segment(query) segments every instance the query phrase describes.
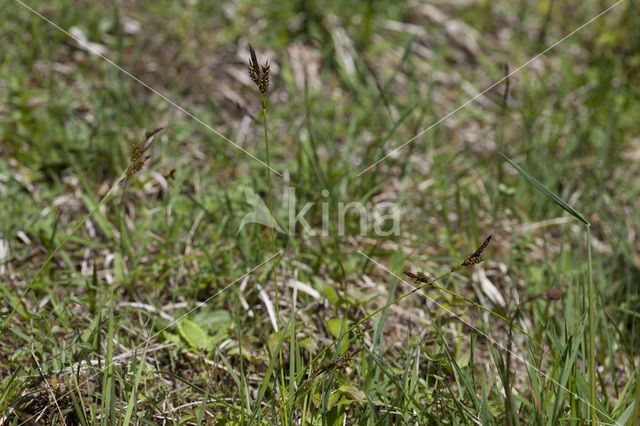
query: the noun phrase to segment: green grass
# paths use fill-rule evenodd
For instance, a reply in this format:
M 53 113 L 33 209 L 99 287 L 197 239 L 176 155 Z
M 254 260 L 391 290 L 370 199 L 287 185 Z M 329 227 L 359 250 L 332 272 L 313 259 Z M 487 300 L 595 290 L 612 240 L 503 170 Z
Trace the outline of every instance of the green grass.
M 106 2 L 34 1 L 24 2 L 67 31 L 75 27 L 104 48 L 105 56 L 185 110 L 178 110 L 13 0 L 0 1 L 3 49 L 0 61 L 0 423 L 19 425 L 36 417 L 41 424 L 511 424 L 637 424 L 640 417 L 640 241 L 639 90 L 640 24 L 637 1 L 627 0 L 508 79 L 480 97 L 362 175 L 361 171 L 494 83 L 513 70 L 615 2 L 395 2 L 380 0 L 344 5 L 340 2 Z M 256 223 L 237 229 L 250 208 L 244 196 L 250 186 L 285 230 L 292 200 L 286 188 L 295 187 L 295 210 L 314 203 L 304 217 L 315 232 L 279 233 Z M 339 235 L 339 204 L 355 201 L 371 212 L 387 201 L 401 209 L 400 235 L 379 236 L 371 227 L 362 232 L 354 209 L 344 216 L 344 235 Z M 247 41 L 272 65 L 267 111 L 247 74 Z M 132 143 L 140 143 L 146 129 L 161 128 L 142 170 L 124 180 Z M 492 233 L 483 263 L 457 268 Z M 407 270 L 438 278 L 414 291 Z M 208 125 L 283 175 L 277 175 L 208 129 Z M 562 289 L 562 298 L 548 297 L 551 286 Z

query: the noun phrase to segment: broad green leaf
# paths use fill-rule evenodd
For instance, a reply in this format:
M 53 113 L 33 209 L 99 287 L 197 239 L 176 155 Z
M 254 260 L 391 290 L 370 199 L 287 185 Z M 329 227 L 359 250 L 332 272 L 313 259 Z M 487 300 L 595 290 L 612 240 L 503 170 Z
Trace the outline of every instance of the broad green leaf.
M 165 331 L 163 333 L 163 337 L 167 339 L 169 341 L 174 343 L 178 343 L 180 342 L 180 338 L 178 335 Z
M 327 405 L 326 410 L 328 412 L 334 407 L 341 397 L 341 393 L 333 392 L 328 397 Z M 323 398 L 322 394 L 318 393 L 314 393 L 312 396 L 312 402 L 317 409 L 320 409 L 322 406 L 322 402 Z
M 327 329 L 331 335 L 337 339 L 339 338 L 343 320 L 341 319 L 335 319 L 327 321 Z M 341 355 L 345 353 L 349 349 L 350 345 L 350 339 L 346 332 L 349 326 L 348 323 L 345 322 L 342 339 L 340 343 L 339 354 Z
M 470 359 L 470 352 L 466 351 L 457 358 L 456 361 L 461 368 L 465 368 L 468 366 Z
M 365 400 L 365 393 L 353 385 L 349 384 L 344 384 L 338 387 L 338 392 L 348 396 L 352 400 L 357 401 L 361 401 Z
M 326 285 L 324 289 L 325 290 L 325 294 L 329 301 L 333 306 L 338 306 L 340 301 L 338 294 L 332 286 Z
M 180 334 L 189 345 L 190 346 L 195 349 L 207 351 L 211 349 L 211 343 L 207 334 L 199 325 L 191 321 L 185 319 L 180 322 L 178 327 Z
M 282 333 L 276 332 L 275 332 L 271 334 L 267 340 L 267 345 L 271 354 L 274 354 L 280 344 L 280 343 L 283 338 L 283 337 Z
M 318 346 L 317 340 L 310 337 L 305 337 L 298 342 L 298 345 L 302 348 L 312 353 L 313 353 L 317 350 Z
M 513 167 L 530 183 L 550 200 L 579 220 L 587 226 L 590 226 L 590 222 L 574 209 L 552 192 L 536 179 L 525 171 L 510 159 L 503 154 L 499 153 Z
M 231 316 L 229 312 L 225 310 L 210 310 L 204 309 L 197 313 L 192 319 L 192 320 L 205 330 L 211 332 L 218 332 L 221 328 L 225 328 L 232 324 Z
M 327 321 L 327 328 L 333 337 L 338 338 L 340 334 L 340 332 L 342 325 L 343 320 L 341 319 L 334 319 Z M 348 327 L 347 323 L 345 324 L 345 331 Z

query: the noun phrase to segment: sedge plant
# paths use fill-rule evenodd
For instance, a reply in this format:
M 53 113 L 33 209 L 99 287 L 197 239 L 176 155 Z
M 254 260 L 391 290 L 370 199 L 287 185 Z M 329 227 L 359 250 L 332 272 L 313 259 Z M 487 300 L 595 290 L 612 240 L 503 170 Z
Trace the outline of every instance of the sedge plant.
M 447 290 L 435 284 L 462 268 L 479 264 L 485 260 L 483 252 L 491 241 L 491 234 L 474 252 L 469 255 L 460 263 L 454 266 L 447 272 L 432 279 L 422 272 L 414 274 L 405 270 L 405 274 L 413 280 L 415 287 L 392 300 L 383 306 L 376 309 L 347 329 L 323 348 L 320 352 L 311 359 L 307 368 L 302 369 L 295 378 L 293 382 L 298 382 L 311 366 L 318 362 L 323 355 L 333 347 L 338 348 L 341 338 L 354 332 L 358 337 L 364 333 L 363 328 L 367 328 L 371 318 L 415 293 L 429 288 L 437 290 Z M 359 347 L 338 357 L 332 361 L 322 363 L 311 372 L 308 381 L 297 389 L 285 402 L 284 406 L 280 408 L 279 412 L 287 408 L 290 403 L 298 399 L 311 390 L 313 382 L 322 375 L 347 364 L 363 348 Z M 482 308 L 481 306 L 454 292 L 445 291 L 468 302 L 477 307 Z M 490 313 L 508 322 L 506 318 L 493 311 L 483 308 Z M 539 346 L 542 346 L 532 337 L 528 333 L 524 333 Z
M 69 241 L 72 237 L 98 210 L 111 196 L 122 181 L 138 172 L 143 166 L 150 156 L 146 154 L 155 137 L 163 128 L 158 128 L 154 130 L 147 130 L 145 133 L 145 139 L 142 145 L 133 142 L 130 148 L 129 161 L 127 167 L 114 182 L 107 192 L 97 204 L 76 224 L 72 230 L 55 248 L 49 255 L 43 264 L 34 275 L 18 298 L 12 310 L 0 329 L 2 333 L 9 324 L 26 295 L 54 258 Z
M 267 60 L 264 65 L 259 65 L 255 51 L 252 45 L 248 43 L 248 48 L 250 55 L 250 61 L 248 67 L 248 72 L 250 77 L 258 89 L 261 105 L 261 114 L 263 121 L 266 158 L 269 211 L 271 223 L 270 232 L 271 247 L 273 256 L 273 274 L 275 294 L 276 328 L 279 337 L 282 331 L 280 322 L 279 307 L 279 296 L 277 266 L 275 239 L 272 197 L 272 191 L 270 153 L 270 149 L 268 133 L 267 112 L 267 105 L 266 98 L 269 91 L 270 73 L 270 66 Z M 280 367 L 280 381 L 282 402 L 284 402 L 285 392 L 284 366 L 281 346 L 279 345 L 277 350 Z M 284 423 L 286 423 L 287 416 L 283 416 Z
M 595 285 L 593 280 L 591 246 L 591 225 L 588 220 L 532 176 L 505 155 L 501 153 L 500 154 L 512 167 L 540 192 L 557 205 L 580 221 L 585 227 L 587 251 L 587 295 L 589 334 L 589 346 L 587 350 L 589 360 L 588 365 L 588 369 L 590 389 L 590 419 L 593 426 L 597 424 L 596 406 L 595 343 Z

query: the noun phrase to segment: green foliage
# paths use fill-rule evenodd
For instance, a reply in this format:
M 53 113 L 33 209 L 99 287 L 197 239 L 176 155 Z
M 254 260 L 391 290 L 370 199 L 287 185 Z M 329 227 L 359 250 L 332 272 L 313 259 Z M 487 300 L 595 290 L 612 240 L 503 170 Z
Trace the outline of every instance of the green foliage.
M 0 2 L 4 48 L 0 63 L 0 413 L 0 423 L 20 424 L 35 416 L 44 424 L 209 424 L 574 424 L 589 418 L 611 424 L 636 424 L 640 416 L 640 385 L 637 361 L 640 295 L 637 233 L 640 226 L 637 119 L 640 115 L 640 21 L 637 1 L 624 2 L 513 75 L 491 89 L 438 124 L 441 119 L 504 76 L 504 62 L 513 70 L 602 11 L 600 2 L 361 2 L 169 1 L 113 2 L 54 0 L 24 2 L 67 32 L 86 36 L 110 60 L 158 92 L 152 92 L 16 2 Z M 269 206 L 270 213 L 287 229 L 287 186 L 295 187 L 297 209 L 313 203 L 305 218 L 315 232 L 275 233 L 255 223 L 237 230 L 248 209 L 244 190 L 249 185 Z M 401 235 L 381 236 L 362 226 L 355 210 L 344 216 L 344 235 L 339 235 L 338 205 L 357 200 L 369 212 L 386 201 L 401 207 Z M 254 45 L 258 61 L 256 89 L 247 76 L 247 41 Z M 441 278 L 431 283 L 402 281 L 404 270 Z M 228 139 L 284 175 L 267 177 L 264 166 L 229 144 Z M 429 130 L 359 177 L 359 172 L 424 130 Z M 587 246 L 583 235 L 556 205 L 589 227 Z M 145 129 L 165 128 L 148 147 L 141 138 Z M 490 233 L 494 237 L 480 257 L 470 256 Z M 323 235 L 323 202 L 329 210 L 328 235 Z M 518 178 L 496 153 L 501 153 L 524 179 Z M 561 289 L 561 297 L 549 297 L 550 288 Z
M 499 154 L 512 166 L 530 183 L 539 191 L 560 207 L 582 222 L 585 226 L 591 226 L 588 220 L 546 187 L 536 179 L 507 157 L 501 153 Z
M 178 329 L 180 334 L 190 347 L 196 350 L 208 351 L 212 349 L 212 345 L 206 332 L 197 324 L 188 320 L 184 319 L 179 322 Z

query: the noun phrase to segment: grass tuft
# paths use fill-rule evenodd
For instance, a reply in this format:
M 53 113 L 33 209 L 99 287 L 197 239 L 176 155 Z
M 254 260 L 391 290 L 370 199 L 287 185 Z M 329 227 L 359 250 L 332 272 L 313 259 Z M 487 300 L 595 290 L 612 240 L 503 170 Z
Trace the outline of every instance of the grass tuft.
M 86 2 L 78 9 L 61 0 L 6 3 L 0 8 L 6 44 L 0 70 L 0 424 L 314 424 L 637 424 L 640 417 L 639 350 L 640 254 L 640 165 L 637 140 L 640 94 L 637 2 L 468 2 L 416 2 L 380 0 L 366 4 L 311 0 L 274 5 L 268 2 Z M 164 130 L 139 131 L 150 123 L 162 123 Z M 258 51 L 245 40 L 260 41 Z

